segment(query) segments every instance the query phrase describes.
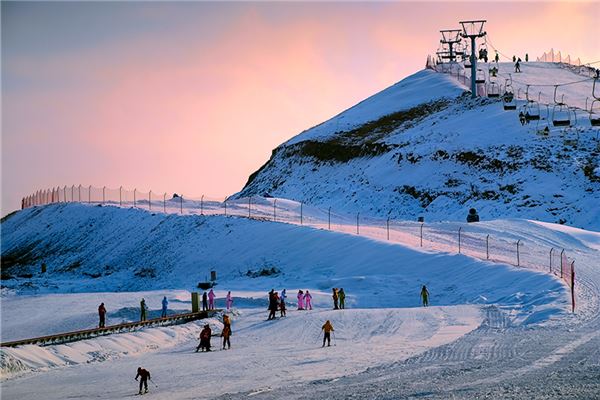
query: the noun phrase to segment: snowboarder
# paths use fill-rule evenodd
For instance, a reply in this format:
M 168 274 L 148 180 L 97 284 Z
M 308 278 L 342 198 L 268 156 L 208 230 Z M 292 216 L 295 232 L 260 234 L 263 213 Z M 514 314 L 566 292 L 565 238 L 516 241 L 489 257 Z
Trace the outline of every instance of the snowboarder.
M 209 325 L 207 324 L 206 324 L 201 332 L 199 337 L 200 341 L 199 345 L 197 346 L 196 351 L 197 352 L 200 350 L 209 352 L 211 347 L 210 342 L 211 337 L 212 333 Z
M 280 298 L 279 308 L 280 310 L 280 315 L 281 317 L 285 317 L 286 315 L 286 306 L 285 301 L 283 295 Z
M 215 295 L 212 289 L 211 288 L 208 294 L 209 304 L 209 308 L 210 310 L 214 310 L 215 308 L 214 303 Z
M 202 303 L 203 311 L 207 311 L 208 309 L 208 305 L 207 294 L 205 290 L 203 293 L 202 299 Z
M 230 311 L 232 306 L 233 302 L 232 296 L 230 291 L 228 291 L 228 293 L 226 297 L 226 308 L 228 312 Z
M 228 315 L 224 315 L 223 318 L 223 327 L 221 335 L 223 338 L 223 350 L 226 350 L 225 349 L 226 343 L 229 350 L 231 346 L 230 343 L 230 337 L 232 333 L 231 328 L 231 323 Z
M 515 66 L 515 73 L 519 73 L 521 72 L 520 68 L 520 64 L 521 60 L 520 58 L 516 61 Z
M 499 55 L 497 51 L 495 53 L 495 62 L 498 63 L 499 61 Z
M 162 308 L 161 317 L 163 318 L 167 316 L 168 302 L 168 301 L 165 295 L 162 301 Z
M 278 308 L 278 297 L 273 288 L 269 293 L 269 308 L 268 306 L 269 313 L 268 320 L 272 320 L 277 318 L 275 314 Z
M 339 308 L 341 309 L 345 309 L 345 293 L 342 287 L 339 291 L 338 293 L 339 299 Z
M 152 379 L 149 371 L 141 367 L 138 367 L 137 372 L 135 379 L 137 381 L 139 376 L 140 379 L 139 384 L 139 393 L 140 395 L 148 392 L 148 379 Z M 144 386 L 144 392 L 141 391 Z
M 339 309 L 338 304 L 338 293 L 337 288 L 333 288 L 332 290 L 333 292 L 332 296 L 334 304 L 334 310 L 335 310 Z
M 103 302 L 102 302 L 98 308 L 99 318 L 99 328 L 104 328 L 105 326 L 105 321 L 106 309 Z
M 421 292 L 422 304 L 424 307 L 428 307 L 428 301 L 429 293 L 425 285 L 423 285 L 422 288 Z
M 466 221 L 467 221 L 467 223 L 479 222 L 479 217 L 475 208 L 471 208 L 469 211 Z
M 302 290 L 299 290 L 297 295 L 298 303 L 298 310 L 302 310 L 304 309 L 303 304 L 304 299 L 304 295 Z
M 304 297 L 305 308 L 308 310 L 312 310 L 312 303 L 311 305 L 312 296 L 307 289 Z
M 331 332 L 335 330 L 334 329 L 330 321 L 328 319 L 322 327 L 322 331 L 324 331 L 323 343 L 322 347 L 324 347 L 327 340 L 329 347 L 331 344 L 331 336 L 330 338 Z
M 143 297 L 140 303 L 140 321 L 145 321 L 146 319 L 146 304 L 144 299 Z

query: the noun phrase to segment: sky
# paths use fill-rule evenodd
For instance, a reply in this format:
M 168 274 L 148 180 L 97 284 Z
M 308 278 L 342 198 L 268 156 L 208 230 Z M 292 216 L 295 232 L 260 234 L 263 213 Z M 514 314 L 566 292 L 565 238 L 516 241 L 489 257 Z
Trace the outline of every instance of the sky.
M 593 38 L 600 16 L 600 2 L 469 2 L 402 2 L 398 3 L 316 2 L 1 2 L 2 135 L 1 148 L 1 215 L 20 207 L 21 198 L 39 189 L 76 184 L 128 188 L 159 193 L 180 193 L 188 197 L 224 197 L 242 189 L 249 175 L 267 161 L 273 149 L 293 136 L 325 120 L 424 67 L 427 55 L 435 52 L 439 43 L 439 30 L 458 28 L 458 20 L 487 19 L 488 40 L 504 54 L 530 55 L 532 59 L 553 48 L 588 62 L 600 60 L 600 43 Z

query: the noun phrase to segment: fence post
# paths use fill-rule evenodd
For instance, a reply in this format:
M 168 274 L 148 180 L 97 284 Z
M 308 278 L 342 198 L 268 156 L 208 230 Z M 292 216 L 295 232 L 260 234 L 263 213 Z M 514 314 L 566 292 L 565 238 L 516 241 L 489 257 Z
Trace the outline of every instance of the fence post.
M 520 255 L 519 251 L 520 239 L 516 242 L 517 258 L 517 266 L 520 266 Z
M 163 212 L 166 213 L 166 191 L 163 196 Z
M 563 262 L 563 255 L 565 251 L 563 248 L 560 254 L 560 268 L 561 276 L 560 274 L 561 280 L 563 277 L 563 267 L 564 269 Z
M 201 198 L 201 215 L 203 215 L 203 201 L 204 195 L 202 195 Z
M 331 230 L 331 207 L 329 207 L 328 210 L 328 229 Z
M 119 191 L 119 206 L 122 207 L 122 186 L 120 186 Z
M 71 193 L 71 202 L 74 202 L 74 190 L 75 186 L 73 185 L 72 184 Z
M 134 193 L 133 194 L 134 196 L 133 201 L 134 199 L 133 205 L 135 209 L 136 206 L 136 193 L 137 189 L 135 187 L 134 189 Z
M 92 188 L 91 184 L 88 189 L 88 203 L 91 204 L 91 186 Z
M 489 260 L 489 234 L 487 234 L 486 237 L 486 260 Z
M 224 202 L 224 215 L 227 216 L 227 197 L 225 197 Z
M 461 233 L 462 227 L 459 227 L 458 232 L 458 252 L 460 255 L 461 251 Z
M 65 185 L 63 190 L 63 194 L 64 202 L 67 202 L 66 192 L 67 186 Z
M 82 185 L 80 184 L 78 188 L 78 201 L 81 202 L 81 189 Z
M 180 198 L 180 214 L 183 214 L 183 196 L 181 193 Z
M 357 235 L 359 235 L 359 217 L 360 213 L 357 213 Z
M 549 264 L 549 272 L 552 273 L 552 254 L 554 250 L 553 248 L 550 249 Z
M 423 227 L 424 223 L 421 223 L 420 228 L 420 247 L 423 247 Z
M 388 217 L 386 223 L 387 235 L 387 239 L 389 242 L 390 238 L 390 228 L 389 230 L 390 217 Z
M 248 218 L 251 218 L 251 196 L 249 196 L 248 201 Z
M 572 307 L 572 311 L 574 314 L 575 306 L 575 261 L 572 261 L 571 266 L 571 291 Z
M 104 206 L 105 204 L 105 192 L 106 186 L 104 186 L 103 189 L 103 199 L 102 201 Z
M 273 219 L 274 217 L 273 221 L 276 222 L 276 207 L 277 199 L 274 199 L 273 206 Z
M 303 202 L 301 202 L 300 205 L 300 224 L 303 225 Z
M 151 210 L 151 193 L 152 193 L 150 189 L 149 194 L 149 210 Z

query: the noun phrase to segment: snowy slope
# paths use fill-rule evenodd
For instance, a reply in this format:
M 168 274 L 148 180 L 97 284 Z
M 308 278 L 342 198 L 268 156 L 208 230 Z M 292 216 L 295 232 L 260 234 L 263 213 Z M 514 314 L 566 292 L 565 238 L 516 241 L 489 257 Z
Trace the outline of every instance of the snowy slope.
M 459 83 L 447 74 L 421 71 L 326 122 L 299 135 L 275 149 L 270 160 L 250 177 L 248 184 L 237 196 L 265 195 L 291 199 L 326 208 L 330 207 L 338 213 L 355 213 L 413 220 L 418 216 L 425 216 L 426 221 L 463 220 L 469 208 L 476 207 L 483 219 L 512 217 L 533 219 L 591 229 L 600 230 L 600 153 L 599 130 L 590 126 L 587 113 L 577 111 L 578 126 L 570 129 L 551 127 L 549 136 L 539 135 L 552 118 L 553 107 L 541 107 L 542 120 L 521 127 L 516 112 L 503 110 L 501 101 L 486 98 L 474 100 L 462 94 Z M 512 74 L 515 94 L 525 99 L 526 83 L 550 85 L 531 87 L 530 97 L 551 103 L 555 84 L 588 79 L 584 82 L 559 88 L 559 96 L 569 103 L 583 108 L 586 98 L 591 96 L 592 80 L 555 64 L 530 63 L 523 65 L 521 74 Z M 497 82 L 503 84 L 509 73 L 508 64 L 501 64 Z

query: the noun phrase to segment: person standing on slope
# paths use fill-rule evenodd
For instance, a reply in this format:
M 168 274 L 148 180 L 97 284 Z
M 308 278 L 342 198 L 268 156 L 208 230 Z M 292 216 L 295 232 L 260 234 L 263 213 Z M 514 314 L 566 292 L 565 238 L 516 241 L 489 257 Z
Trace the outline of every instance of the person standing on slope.
M 162 306 L 161 317 L 163 318 L 167 316 L 168 302 L 166 296 L 164 296 L 162 302 Z
M 302 310 L 304 309 L 303 304 L 304 299 L 304 295 L 302 290 L 299 290 L 297 295 L 298 303 L 298 310 Z
M 209 325 L 207 324 L 206 324 L 201 332 L 199 337 L 200 341 L 199 345 L 197 346 L 196 351 L 197 352 L 200 350 L 209 352 L 211 347 L 210 342 L 211 337 L 212 333 Z
M 208 294 L 209 304 L 209 308 L 210 310 L 214 310 L 215 308 L 214 303 L 215 295 L 212 289 L 211 288 Z
M 228 291 L 228 293 L 226 297 L 226 309 L 228 313 L 231 309 L 233 303 L 232 294 L 231 296 L 231 291 Z
M 98 308 L 99 320 L 99 328 L 103 328 L 105 327 L 105 323 L 106 309 L 103 303 L 102 302 Z
M 279 307 L 280 311 L 280 315 L 281 317 L 285 317 L 286 315 L 286 306 L 284 298 L 282 292 L 282 296 L 280 298 Z
M 145 300 L 143 297 L 140 303 L 140 321 L 146 321 L 146 309 L 147 311 Z
M 225 347 L 227 343 L 227 347 L 229 350 L 231 346 L 230 343 L 230 337 L 232 333 L 231 328 L 231 323 L 228 315 L 224 315 L 223 318 L 223 327 L 221 335 L 223 338 L 223 350 L 225 350 Z
M 334 329 L 330 321 L 328 319 L 322 327 L 322 331 L 324 331 L 323 343 L 322 347 L 324 347 L 327 340 L 329 347 L 331 344 L 331 338 L 330 336 Z
M 334 304 L 334 310 L 335 310 L 339 309 L 338 304 L 338 297 L 339 299 L 337 288 L 333 288 L 332 290 L 333 292 L 332 296 Z
M 143 394 L 142 391 L 143 386 L 145 390 L 144 393 L 148 393 L 148 379 L 152 379 L 149 371 L 141 367 L 138 367 L 137 372 L 135 379 L 137 381 L 139 376 L 140 379 L 139 384 L 139 393 L 137 394 Z
M 311 304 L 312 296 L 307 289 L 304 296 L 304 298 L 305 308 L 308 310 L 312 310 L 312 302 Z
M 428 303 L 429 293 L 425 285 L 423 285 L 420 293 L 422 301 L 422 305 L 425 307 L 428 307 Z
M 286 289 L 283 289 L 280 296 L 281 300 L 281 301 L 285 302 L 287 299 L 287 294 Z
M 339 308 L 341 309 L 345 309 L 345 296 L 346 296 L 344 291 L 341 287 L 338 293 L 339 299 Z
M 272 320 L 276 318 L 275 314 L 277 310 L 278 306 L 277 302 L 277 298 L 276 294 L 273 288 L 269 293 L 269 304 L 268 308 L 269 312 L 268 320 Z
M 204 291 L 202 297 L 202 303 L 203 311 L 207 311 L 208 310 L 208 306 L 207 293 L 208 292 Z

